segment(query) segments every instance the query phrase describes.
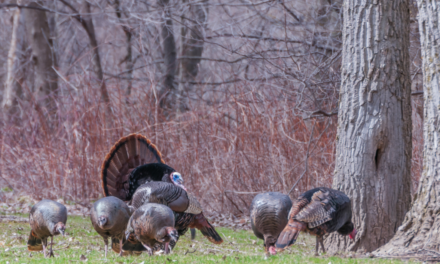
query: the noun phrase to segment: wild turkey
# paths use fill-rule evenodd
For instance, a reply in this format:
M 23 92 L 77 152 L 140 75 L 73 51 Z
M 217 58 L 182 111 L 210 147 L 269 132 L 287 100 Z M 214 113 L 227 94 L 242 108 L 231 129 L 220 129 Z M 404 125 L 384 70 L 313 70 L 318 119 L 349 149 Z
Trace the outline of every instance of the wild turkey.
M 186 190 L 181 174 L 176 171 L 171 167 L 165 164 L 159 151 L 155 145 L 145 137 L 139 134 L 132 134 L 123 137 L 114 145 L 106 156 L 102 165 L 101 177 L 104 196 L 114 196 L 126 202 L 130 201 L 134 193 L 139 186 L 147 182 L 154 181 L 162 181 L 174 184 Z M 192 229 L 192 240 L 196 236 Z
M 250 209 L 251 226 L 254 233 L 257 237 L 264 240 L 265 254 L 266 258 L 270 255 L 276 255 L 275 243 L 280 233 L 287 224 L 289 211 L 292 206 L 292 203 L 289 196 L 276 192 L 269 192 L 267 193 L 261 193 L 254 197 Z
M 315 254 L 318 255 L 319 242 L 324 253 L 323 236 L 336 231 L 342 235 L 347 235 L 354 240 L 357 232 L 351 220 L 352 214 L 350 199 L 343 193 L 337 190 L 323 187 L 319 187 L 308 191 L 299 196 L 293 204 L 292 208 L 289 214 L 289 220 L 287 225 L 281 233 L 276 243 L 276 248 L 284 248 L 295 243 L 300 231 L 305 231 L 316 237 L 316 250 Z
M 148 203 L 138 208 L 132 215 L 127 225 L 126 238 L 129 243 L 133 241 L 129 238 L 134 236 L 136 240 L 140 242 L 147 251 L 150 256 L 153 254 L 153 248 L 157 247 L 157 244 L 162 244 L 166 254 L 170 253 L 170 242 L 172 241 L 176 242 L 178 234 L 174 226 L 174 215 L 172 210 L 168 207 L 164 205 L 152 203 Z
M 108 239 L 110 236 L 112 243 L 112 249 L 121 256 L 123 255 L 122 249 L 123 241 L 124 243 L 125 230 L 131 214 L 128 206 L 123 201 L 115 197 L 111 196 L 109 197 L 105 197 L 95 202 L 91 210 L 90 217 L 94 229 L 103 237 L 105 245 L 105 257 L 107 257 L 108 247 Z
M 199 203 L 195 197 L 189 194 L 184 190 L 172 184 L 163 182 L 151 182 L 144 184 L 137 189 L 131 201 L 131 205 L 135 209 L 147 203 L 156 203 L 165 205 L 171 208 L 176 214 L 176 228 L 178 231 L 180 236 L 186 232 L 188 228 L 196 228 L 200 230 L 205 237 L 207 237 L 210 242 L 217 244 L 223 243 L 223 241 L 212 225 L 208 221 L 203 214 L 203 211 Z
M 44 199 L 33 206 L 30 212 L 29 219 L 31 230 L 27 244 L 29 251 L 39 251 L 43 250 L 44 256 L 47 257 L 46 251 L 47 245 L 47 238 L 51 237 L 50 246 L 49 257 L 53 257 L 52 245 L 53 241 L 53 236 L 60 234 L 65 235 L 65 226 L 67 219 L 67 210 L 65 206 L 52 200 Z
M 134 193 L 139 186 L 147 182 L 154 181 L 163 181 L 172 183 L 184 189 L 182 176 L 172 168 L 165 164 L 157 147 L 149 140 L 144 136 L 137 134 L 132 134 L 123 137 L 114 145 L 106 156 L 102 165 L 101 177 L 104 196 L 114 196 L 124 201 L 130 201 Z

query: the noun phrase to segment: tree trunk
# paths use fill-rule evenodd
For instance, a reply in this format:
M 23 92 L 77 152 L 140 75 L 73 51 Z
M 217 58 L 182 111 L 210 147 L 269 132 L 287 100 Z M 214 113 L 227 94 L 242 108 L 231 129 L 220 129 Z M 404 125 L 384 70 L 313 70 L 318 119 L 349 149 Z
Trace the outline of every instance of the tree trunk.
M 410 193 L 411 136 L 411 97 L 409 49 L 409 13 L 407 0 L 344 0 L 344 6 L 342 83 L 341 84 L 335 173 L 333 188 L 344 192 L 352 199 L 353 221 L 358 232 L 356 239 L 353 243 L 348 237 L 343 237 L 336 233 L 330 235 L 326 242 L 330 252 L 349 250 L 361 252 L 369 252 L 388 242 L 396 232 L 409 207 L 410 201 Z
M 26 8 L 22 11 L 25 18 L 26 29 L 28 36 L 29 42 L 32 48 L 32 59 L 34 67 L 35 76 L 34 85 L 36 97 L 35 98 L 40 109 L 44 109 L 47 115 L 49 122 L 54 122 L 56 118 L 57 107 L 56 102 L 58 90 L 57 84 L 58 76 L 53 68 L 57 68 L 56 55 L 53 48 L 53 43 L 50 32 L 47 19 L 46 12 L 39 10 Z M 40 5 L 34 2 L 28 5 L 31 6 L 40 7 Z
M 171 18 L 171 14 L 169 4 L 169 0 L 158 0 L 158 4 L 163 8 L 162 23 L 162 36 L 164 57 L 165 71 L 163 82 L 163 87 L 159 93 L 160 99 L 160 105 L 166 112 L 172 110 L 173 112 L 176 108 L 176 103 L 178 99 L 178 94 L 174 84 L 174 80 L 177 68 L 176 52 L 176 48 L 173 29 L 173 24 Z
M 90 41 L 90 44 L 93 50 L 93 60 L 98 80 L 100 84 L 101 96 L 102 100 L 106 103 L 109 104 L 110 101 L 109 96 L 104 79 L 102 66 L 100 57 L 98 44 L 92 18 L 90 14 L 91 14 L 91 9 L 89 1 L 84 1 L 84 11 L 87 15 L 81 15 L 83 22 L 83 26 L 86 30 Z
M 119 0 L 115 0 L 114 3 L 115 7 L 115 11 L 123 30 L 126 36 L 127 46 L 127 54 L 123 61 L 121 62 L 126 62 L 126 72 L 127 84 L 126 95 L 129 96 L 131 95 L 132 85 L 133 68 L 134 66 L 132 55 L 132 32 L 130 28 L 126 25 L 123 23 L 122 16 L 123 12 L 121 8 L 121 5 Z
M 14 74 L 15 70 L 14 63 L 16 56 L 17 38 L 19 22 L 21 13 L 19 8 L 17 8 L 14 13 L 13 18 L 13 26 L 11 40 L 8 54 L 7 63 L 7 74 L 5 83 L 4 87 L 2 103 L 3 114 L 6 114 L 5 119 L 7 120 L 9 116 L 17 104 L 17 102 L 14 98 L 13 93 L 14 93 L 13 89 L 14 85 Z
M 182 47 L 181 45 L 180 76 L 179 91 L 181 100 L 179 110 L 184 111 L 189 109 L 189 100 L 193 87 L 193 82 L 194 82 L 199 70 L 199 66 L 203 49 L 208 10 L 208 0 L 195 3 L 190 3 L 188 12 L 184 11 L 182 17 Z
M 440 0 L 433 1 L 423 0 L 418 0 L 419 16 L 419 27 L 421 43 L 421 50 L 423 61 L 424 111 L 424 149 L 423 172 L 419 184 L 418 190 L 413 200 L 412 208 L 406 215 L 403 223 L 399 228 L 397 233 L 389 243 L 377 251 L 377 255 L 382 256 L 386 255 L 397 256 L 408 255 L 428 257 L 434 253 L 435 258 L 438 262 L 440 255 L 438 252 L 440 249 L 440 216 L 439 218 L 440 205 L 438 195 L 440 192 L 440 149 L 439 145 L 440 137 L 440 58 L 439 59 L 440 48 L 438 42 L 440 38 L 440 31 L 439 27 L 440 19 L 439 12 Z

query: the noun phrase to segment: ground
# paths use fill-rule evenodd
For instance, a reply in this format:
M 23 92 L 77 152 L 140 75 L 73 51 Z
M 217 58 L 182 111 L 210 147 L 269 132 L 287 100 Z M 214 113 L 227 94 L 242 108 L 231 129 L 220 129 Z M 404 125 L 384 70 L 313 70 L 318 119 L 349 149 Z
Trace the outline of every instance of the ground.
M 146 253 L 139 256 L 119 257 L 113 251 L 109 251 L 107 259 L 104 258 L 104 244 L 102 238 L 95 232 L 88 217 L 80 216 L 69 216 L 66 229 L 67 233 L 66 237 L 58 236 L 54 238 L 54 250 L 55 258 L 45 259 L 41 252 L 28 252 L 26 244 L 30 229 L 29 224 L 25 222 L 18 222 L 21 218 L 5 220 L 0 219 L 0 263 L 72 263 L 76 262 L 99 263 L 323 263 L 327 264 L 344 263 L 408 263 L 397 260 L 382 260 L 376 259 L 327 256 L 314 257 L 314 238 L 305 234 L 301 234 L 295 245 L 283 252 L 264 261 L 262 241 L 256 238 L 251 231 L 219 227 L 217 229 L 224 239 L 224 243 L 220 245 L 211 244 L 198 231 L 196 241 L 191 241 L 188 232 L 178 243 L 175 249 L 170 255 L 149 257 Z M 21 216 L 23 221 L 29 216 L 21 213 L 14 216 Z

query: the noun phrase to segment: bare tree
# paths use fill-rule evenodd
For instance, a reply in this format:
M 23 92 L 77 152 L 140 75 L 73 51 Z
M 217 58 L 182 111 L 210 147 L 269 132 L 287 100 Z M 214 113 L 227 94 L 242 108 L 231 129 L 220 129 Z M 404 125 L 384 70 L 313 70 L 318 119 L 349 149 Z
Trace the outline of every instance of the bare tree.
M 369 252 L 384 244 L 392 238 L 410 206 L 411 152 L 411 94 L 409 50 L 409 12 L 407 0 L 389 0 L 369 1 L 345 0 L 344 7 L 342 80 L 338 116 L 338 129 L 335 172 L 333 187 L 346 193 L 352 199 L 353 217 L 355 225 L 359 232 L 354 243 L 336 234 L 331 236 L 325 242 L 331 252 L 349 250 L 361 252 Z
M 208 5 L 208 0 L 195 2 L 197 3 L 190 3 L 187 5 L 182 13 L 181 20 L 181 44 L 179 76 L 180 75 L 179 91 L 181 99 L 179 109 L 184 110 L 189 110 L 188 99 L 191 95 L 196 77 L 199 71 L 199 66 L 203 50 L 205 31 L 207 25 Z M 182 2 L 187 3 L 187 0 Z
M 440 21 L 439 14 L 437 9 L 440 4 L 440 0 L 434 1 L 418 0 L 419 16 L 419 27 L 421 42 L 421 49 L 423 61 L 422 67 L 423 71 L 424 113 L 423 126 L 424 140 L 423 171 L 417 192 L 414 197 L 412 207 L 406 215 L 403 223 L 394 237 L 390 242 L 376 252 L 380 256 L 421 256 L 428 259 L 439 260 L 440 221 L 438 214 L 440 207 L 437 196 L 440 190 L 440 149 L 439 145 L 440 131 L 440 77 L 438 73 L 440 69 L 440 59 L 438 55 L 440 51 L 438 44 L 440 37 L 440 31 L 438 27 Z
M 160 96 L 160 106 L 165 109 L 171 110 L 172 109 L 176 109 L 176 104 L 179 96 L 176 87 L 174 83 L 177 70 L 177 56 L 175 38 L 174 39 L 173 23 L 171 17 L 171 13 L 169 4 L 169 0 L 158 0 L 158 5 L 162 8 L 161 23 L 161 33 L 162 39 L 164 64 L 165 70 L 163 80 L 163 86 L 159 94 Z
M 104 102 L 108 105 L 107 110 L 108 114 L 111 114 L 111 108 L 109 107 L 110 99 L 105 82 L 104 77 L 99 50 L 99 48 L 96 35 L 92 17 L 91 14 L 91 4 L 87 1 L 83 1 L 83 7 L 82 5 L 83 12 L 82 14 L 75 9 L 70 3 L 64 0 L 60 1 L 70 8 L 75 14 L 74 18 L 80 22 L 87 34 L 89 38 L 91 47 L 93 52 L 93 61 L 98 81 L 100 84 L 101 97 Z
M 53 122 L 56 118 L 57 107 L 56 102 L 58 91 L 58 76 L 54 70 L 57 66 L 57 59 L 53 47 L 53 41 L 51 37 L 47 16 L 45 11 L 29 8 L 25 8 L 23 12 L 29 44 L 32 46 L 32 61 L 34 66 L 35 78 L 33 84 L 36 95 L 35 100 L 44 108 L 48 115 L 49 122 Z M 35 7 L 40 7 L 39 3 L 33 2 L 28 6 Z
M 3 98 L 2 103 L 3 113 L 6 114 L 5 118 L 7 119 L 10 117 L 12 108 L 17 105 L 17 101 L 13 99 L 14 91 L 13 87 L 14 81 L 14 70 L 15 72 L 14 62 L 16 57 L 17 37 L 19 25 L 19 22 L 21 11 L 18 7 L 14 12 L 13 19 L 13 26 L 12 33 L 8 55 L 7 62 L 7 75 L 4 87 Z

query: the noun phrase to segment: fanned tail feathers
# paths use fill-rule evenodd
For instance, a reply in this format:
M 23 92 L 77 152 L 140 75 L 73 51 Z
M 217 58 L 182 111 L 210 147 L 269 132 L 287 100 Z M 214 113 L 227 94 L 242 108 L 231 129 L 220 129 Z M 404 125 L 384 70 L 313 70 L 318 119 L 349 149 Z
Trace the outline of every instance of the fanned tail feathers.
M 155 145 L 143 135 L 137 134 L 130 134 L 129 136 L 123 137 L 117 142 L 114 145 L 106 156 L 102 165 L 101 172 L 101 177 L 104 196 L 115 196 L 125 201 L 127 200 L 129 174 L 132 170 L 141 165 L 149 163 L 164 163 L 161 154 Z
M 29 252 L 30 251 L 43 251 L 42 240 L 37 237 L 33 232 L 31 229 L 30 233 L 29 238 L 27 243 Z
M 280 249 L 283 249 L 295 243 L 300 232 L 306 229 L 306 225 L 304 223 L 297 221 L 293 220 L 289 220 L 289 222 L 279 236 L 276 243 L 276 247 Z

